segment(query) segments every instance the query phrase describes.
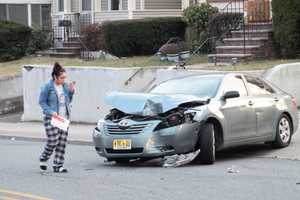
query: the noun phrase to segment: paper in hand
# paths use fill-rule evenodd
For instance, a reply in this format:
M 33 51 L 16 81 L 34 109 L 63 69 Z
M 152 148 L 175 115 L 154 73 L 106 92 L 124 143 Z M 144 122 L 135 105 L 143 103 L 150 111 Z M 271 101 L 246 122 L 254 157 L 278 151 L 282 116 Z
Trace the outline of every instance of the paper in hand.
M 70 124 L 70 120 L 67 119 L 61 116 L 55 116 L 57 117 L 52 117 L 51 121 L 51 125 L 60 129 L 64 131 L 68 131 L 68 129 Z

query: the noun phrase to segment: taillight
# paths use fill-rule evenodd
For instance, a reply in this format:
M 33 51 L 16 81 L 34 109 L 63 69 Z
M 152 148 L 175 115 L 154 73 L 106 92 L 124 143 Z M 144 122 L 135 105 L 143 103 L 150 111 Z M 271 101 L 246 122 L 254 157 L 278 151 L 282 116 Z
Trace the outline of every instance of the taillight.
M 295 98 L 293 96 L 292 101 L 292 107 L 295 109 L 297 109 L 297 103 Z

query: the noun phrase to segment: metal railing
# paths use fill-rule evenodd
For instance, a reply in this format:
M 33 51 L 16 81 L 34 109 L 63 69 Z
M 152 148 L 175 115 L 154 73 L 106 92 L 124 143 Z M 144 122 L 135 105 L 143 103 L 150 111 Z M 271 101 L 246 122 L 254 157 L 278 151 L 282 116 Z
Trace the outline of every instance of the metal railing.
M 210 48 L 210 53 L 215 53 L 217 44 L 224 44 L 223 39 L 225 38 L 232 37 L 232 31 L 237 30 L 240 34 L 242 40 L 243 48 L 243 54 L 247 54 L 246 53 L 247 40 L 253 36 L 253 32 L 261 31 L 261 27 L 256 25 L 260 24 L 262 25 L 272 23 L 271 4 L 269 0 L 257 0 L 253 1 L 243 0 L 231 0 L 224 8 L 220 9 L 218 13 L 211 16 L 208 23 L 208 30 L 204 30 L 208 32 L 207 37 L 194 51 L 193 54 L 198 53 L 203 47 L 208 45 Z
M 65 14 L 62 19 L 58 20 L 57 23 L 52 26 L 51 36 L 52 40 L 52 51 L 56 51 L 58 49 L 56 48 L 72 47 L 76 47 L 80 48 L 80 58 L 83 59 L 89 59 L 91 58 L 90 53 L 90 51 L 85 44 L 81 39 L 82 33 L 87 26 L 91 24 L 91 14 L 87 13 L 88 14 L 73 13 L 75 14 Z

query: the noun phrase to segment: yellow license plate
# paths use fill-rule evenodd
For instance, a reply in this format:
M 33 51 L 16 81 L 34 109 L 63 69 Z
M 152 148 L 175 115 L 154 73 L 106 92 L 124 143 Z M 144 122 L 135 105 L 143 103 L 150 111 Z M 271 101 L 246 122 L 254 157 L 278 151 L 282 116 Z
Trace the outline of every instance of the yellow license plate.
M 113 140 L 113 149 L 116 150 L 131 150 L 132 146 L 132 141 L 129 139 L 115 139 L 117 140 Z

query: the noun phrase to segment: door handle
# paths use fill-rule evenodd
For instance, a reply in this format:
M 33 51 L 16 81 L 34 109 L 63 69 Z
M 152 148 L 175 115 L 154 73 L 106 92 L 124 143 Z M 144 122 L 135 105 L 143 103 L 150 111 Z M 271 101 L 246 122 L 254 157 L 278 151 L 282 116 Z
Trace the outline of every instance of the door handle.
M 250 100 L 248 103 L 248 105 L 253 106 L 254 104 L 254 102 Z
M 277 98 L 276 96 L 274 99 L 275 102 L 278 102 L 279 100 L 278 96 Z
M 249 106 L 253 106 L 254 104 L 254 102 L 250 100 L 248 103 Z

